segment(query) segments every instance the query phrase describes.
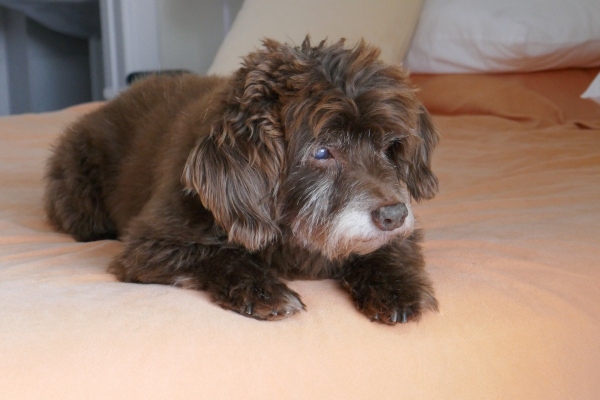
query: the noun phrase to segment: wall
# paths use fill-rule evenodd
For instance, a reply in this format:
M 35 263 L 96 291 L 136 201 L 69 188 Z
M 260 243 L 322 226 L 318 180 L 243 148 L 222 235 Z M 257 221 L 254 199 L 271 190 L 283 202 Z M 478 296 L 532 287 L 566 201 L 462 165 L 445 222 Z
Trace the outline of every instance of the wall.
M 8 64 L 6 55 L 7 50 L 6 45 L 5 18 L 5 12 L 4 8 L 0 7 L 0 116 L 9 114 L 10 110 L 8 79 Z
M 143 70 L 168 69 L 187 69 L 201 74 L 207 71 L 229 27 L 244 0 L 99 0 L 102 13 L 102 43 L 98 38 L 87 41 L 52 31 L 29 19 L 19 12 L 0 7 L 0 115 L 28 112 L 37 112 L 55 110 L 86 101 L 110 98 L 126 88 L 125 79 L 129 73 Z
M 104 97 L 110 99 L 126 88 L 126 78 L 131 73 L 151 70 L 185 69 L 201 74 L 207 71 L 225 35 L 228 26 L 241 6 L 243 0 L 100 0 L 100 6 L 102 25 L 104 68 Z
M 88 41 L 61 34 L 46 28 L 17 11 L 0 8 L 0 115 L 58 110 L 71 105 L 92 100 Z
M 158 0 L 158 22 L 161 69 L 187 69 L 200 73 L 206 73 L 230 25 L 242 4 L 243 0 L 207 0 L 203 1 L 191 0 Z

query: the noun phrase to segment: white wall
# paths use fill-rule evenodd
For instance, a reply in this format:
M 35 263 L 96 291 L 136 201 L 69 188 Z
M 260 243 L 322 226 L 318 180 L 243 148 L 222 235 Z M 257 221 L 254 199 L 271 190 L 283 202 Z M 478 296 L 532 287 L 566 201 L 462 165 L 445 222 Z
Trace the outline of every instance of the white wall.
M 158 0 L 158 21 L 160 57 L 161 67 L 165 69 L 188 69 L 198 73 L 206 73 L 222 41 L 229 26 L 242 4 L 243 0 L 206 0 L 202 1 L 194 0 Z
M 241 0 L 101 0 L 102 36 L 104 55 L 105 98 L 111 98 L 126 88 L 126 78 L 130 73 L 151 70 L 185 69 L 201 74 L 207 71 L 225 35 L 226 31 L 242 4 Z

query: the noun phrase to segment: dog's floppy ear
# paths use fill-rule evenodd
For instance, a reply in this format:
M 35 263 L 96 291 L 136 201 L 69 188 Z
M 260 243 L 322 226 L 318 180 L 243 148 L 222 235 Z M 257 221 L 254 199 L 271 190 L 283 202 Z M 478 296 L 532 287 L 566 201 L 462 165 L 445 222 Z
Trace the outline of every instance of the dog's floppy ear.
M 438 141 L 438 134 L 426 109 L 421 105 L 420 110 L 417 131 L 420 141 L 417 145 L 410 160 L 407 181 L 408 188 L 413 198 L 417 201 L 433 198 L 438 190 L 438 182 L 437 178 L 431 170 L 431 154 Z
M 279 113 L 279 93 L 274 75 L 278 67 L 277 56 L 278 42 L 264 42 L 269 51 L 259 51 L 248 56 L 244 61 L 244 66 L 232 77 L 230 90 L 221 101 L 210 134 L 200 139 L 190 154 L 184 169 L 182 180 L 187 189 L 197 192 L 204 206 L 211 211 L 218 225 L 227 231 L 229 241 L 243 246 L 250 251 L 257 251 L 277 239 L 280 234 L 276 201 L 285 155 L 284 140 Z

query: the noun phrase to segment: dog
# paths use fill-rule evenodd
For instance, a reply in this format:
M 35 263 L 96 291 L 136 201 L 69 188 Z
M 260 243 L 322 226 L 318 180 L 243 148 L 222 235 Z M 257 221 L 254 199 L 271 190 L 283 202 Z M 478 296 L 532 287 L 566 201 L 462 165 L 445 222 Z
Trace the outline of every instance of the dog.
M 308 36 L 299 47 L 265 39 L 260 48 L 246 56 L 233 76 L 155 76 L 142 79 L 114 99 L 72 124 L 58 141 L 47 164 L 45 202 L 47 217 L 56 230 L 72 235 L 78 241 L 121 239 L 125 247 L 108 268 L 122 282 L 155 283 L 205 291 L 222 307 L 259 320 L 280 320 L 306 309 L 299 295 L 287 286 L 284 279 L 335 279 L 349 292 L 359 310 L 374 321 L 392 325 L 418 319 L 424 311 L 439 309 L 431 282 L 426 272 L 411 202 L 434 197 L 439 183 L 431 168 L 431 155 L 439 137 L 425 108 L 419 102 L 403 68 L 379 61 L 379 49 L 363 42 L 348 47 L 343 40 L 332 44 L 324 41 L 313 47 Z

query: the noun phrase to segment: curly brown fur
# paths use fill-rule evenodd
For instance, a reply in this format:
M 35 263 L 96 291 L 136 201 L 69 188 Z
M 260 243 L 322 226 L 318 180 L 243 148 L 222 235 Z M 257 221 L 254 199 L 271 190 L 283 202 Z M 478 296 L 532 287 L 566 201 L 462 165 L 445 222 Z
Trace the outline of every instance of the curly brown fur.
M 124 243 L 124 250 L 108 267 L 121 281 L 166 284 L 207 291 L 220 306 L 259 319 L 276 320 L 305 309 L 299 295 L 286 286 L 282 279 L 337 278 L 351 294 L 359 310 L 373 320 L 392 324 L 418 318 L 424 310 L 437 310 L 437 304 L 426 272 L 411 207 L 411 197 L 417 201 L 435 196 L 438 181 L 430 169 L 430 156 L 438 137 L 424 108 L 419 104 L 402 68 L 378 61 L 379 51 L 363 42 L 350 49 L 341 42 L 312 47 L 308 39 L 298 48 L 265 39 L 263 48 L 245 57 L 242 67 L 230 77 L 182 75 L 177 77 L 151 77 L 134 84 L 128 91 L 73 124 L 60 139 L 48 164 L 45 204 L 49 219 L 55 228 L 84 241 L 119 237 Z

